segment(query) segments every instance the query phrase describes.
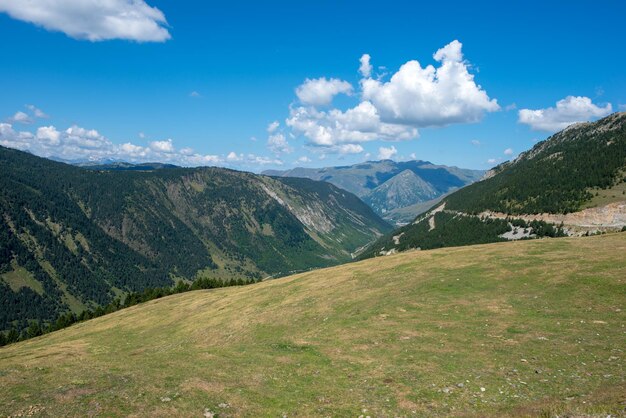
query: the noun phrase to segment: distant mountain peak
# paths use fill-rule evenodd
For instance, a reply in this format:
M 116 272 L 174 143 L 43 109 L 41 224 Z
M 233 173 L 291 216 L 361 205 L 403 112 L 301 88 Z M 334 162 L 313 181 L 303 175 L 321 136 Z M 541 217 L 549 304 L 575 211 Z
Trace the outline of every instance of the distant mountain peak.
M 391 222 L 400 223 L 410 221 L 424 208 L 419 204 L 439 197 L 482 178 L 485 172 L 478 170 L 470 170 L 433 164 L 429 161 L 418 160 L 406 161 L 395 161 L 387 159 L 360 163 L 349 166 L 314 168 L 304 168 L 300 167 L 284 171 L 274 170 L 266 171 L 262 174 L 281 177 L 300 177 L 326 181 L 355 194 L 365 201 L 376 212 Z

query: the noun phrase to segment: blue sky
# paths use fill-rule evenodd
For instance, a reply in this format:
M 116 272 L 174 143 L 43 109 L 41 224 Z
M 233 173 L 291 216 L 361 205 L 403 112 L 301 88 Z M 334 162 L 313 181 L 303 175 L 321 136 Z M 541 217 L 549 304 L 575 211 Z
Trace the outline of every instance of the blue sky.
M 81 1 L 98 6 L 98 0 L 47 0 L 46 20 L 19 0 L 0 0 L 0 35 L 3 57 L 0 71 L 0 143 L 42 155 L 70 159 L 109 158 L 133 161 L 158 160 L 188 165 L 222 165 L 254 171 L 277 167 L 342 165 L 382 157 L 429 160 L 436 163 L 486 169 L 525 150 L 569 123 L 595 119 L 623 108 L 626 103 L 626 60 L 623 31 L 626 5 L 623 1 L 517 2 L 371 2 L 223 2 L 146 0 L 147 5 L 121 0 L 112 1 L 114 9 L 81 7 Z M 140 26 L 102 24 L 129 7 L 138 15 Z M 369 65 L 360 69 L 364 53 L 370 56 Z M 301 89 L 301 98 L 295 91 L 308 79 L 313 81 Z M 433 74 L 422 71 L 430 64 Z

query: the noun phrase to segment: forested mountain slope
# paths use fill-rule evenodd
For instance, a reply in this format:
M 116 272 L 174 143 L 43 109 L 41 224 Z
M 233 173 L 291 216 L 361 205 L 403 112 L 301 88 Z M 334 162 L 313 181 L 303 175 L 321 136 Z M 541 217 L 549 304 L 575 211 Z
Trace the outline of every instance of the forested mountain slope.
M 0 313 L 0 329 L 6 329 L 12 321 L 25 321 L 29 319 L 51 319 L 68 308 L 77 311 L 109 302 L 115 296 L 127 291 L 171 284 L 178 278 L 192 279 L 196 277 L 237 278 L 260 278 L 335 264 L 349 260 L 354 252 L 391 228 L 355 196 L 330 184 L 303 179 L 277 179 L 219 168 L 163 168 L 149 172 L 127 171 L 92 171 L 36 157 L 27 153 L 0 147 L 0 301 L 3 307 Z
M 370 161 L 350 166 L 329 167 L 317 169 L 311 168 L 297 168 L 285 171 L 269 170 L 264 174 L 283 177 L 300 177 L 329 182 L 355 194 L 371 207 L 374 211 L 390 222 L 405 223 L 415 218 L 422 208 L 419 204 L 439 198 L 445 194 L 478 180 L 483 176 L 484 171 L 464 169 L 433 164 L 427 161 L 401 161 L 383 160 L 381 161 Z
M 531 150 L 521 154 L 516 160 L 502 164 L 488 173 L 487 178 L 450 194 L 428 212 L 420 216 L 412 223 L 382 238 L 370 247 L 363 257 L 373 256 L 413 248 L 427 249 L 455 245 L 461 245 L 547 236 L 568 235 L 620 229 L 626 224 L 626 112 L 613 114 L 596 122 L 573 125 L 534 146 Z

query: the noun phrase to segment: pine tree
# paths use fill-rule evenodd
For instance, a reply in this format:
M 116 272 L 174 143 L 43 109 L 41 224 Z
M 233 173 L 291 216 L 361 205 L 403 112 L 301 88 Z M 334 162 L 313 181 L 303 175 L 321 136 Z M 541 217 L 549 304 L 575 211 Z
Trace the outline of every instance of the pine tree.
M 40 322 L 38 320 L 34 321 L 31 321 L 26 331 L 26 338 L 33 338 L 42 335 L 42 331 Z

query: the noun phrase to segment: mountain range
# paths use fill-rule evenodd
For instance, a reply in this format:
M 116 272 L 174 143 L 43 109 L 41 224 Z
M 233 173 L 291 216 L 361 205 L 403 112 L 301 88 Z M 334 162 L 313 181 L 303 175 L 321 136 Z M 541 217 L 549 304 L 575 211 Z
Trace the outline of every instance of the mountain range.
M 387 235 L 371 246 L 361 257 L 368 257 L 416 248 L 425 249 L 549 236 L 586 235 L 623 229 L 626 225 L 626 112 L 613 114 L 596 122 L 575 124 L 538 143 L 530 150 L 521 154 L 513 161 L 503 163 L 487 173 L 486 178 L 448 195 L 411 223 Z
M 75 312 L 107 303 L 117 296 L 151 287 L 172 285 L 176 280 L 194 280 L 200 276 L 227 280 L 241 278 L 259 279 L 346 262 L 374 239 L 389 231 L 391 227 L 355 196 L 328 183 L 296 178 L 274 178 L 219 168 L 181 168 L 163 167 L 141 170 L 90 170 L 40 158 L 24 152 L 0 147 L 0 298 L 3 308 L 0 314 L 0 330 L 17 321 L 25 324 L 28 319 L 50 320 L 69 308 Z
M 472 170 L 433 164 L 427 161 L 401 161 L 384 160 L 373 161 L 347 166 L 319 168 L 296 168 L 284 171 L 268 170 L 262 174 L 279 177 L 299 177 L 328 182 L 357 195 L 378 214 L 391 223 L 398 224 L 406 224 L 447 194 L 478 180 L 485 174 L 480 170 Z

